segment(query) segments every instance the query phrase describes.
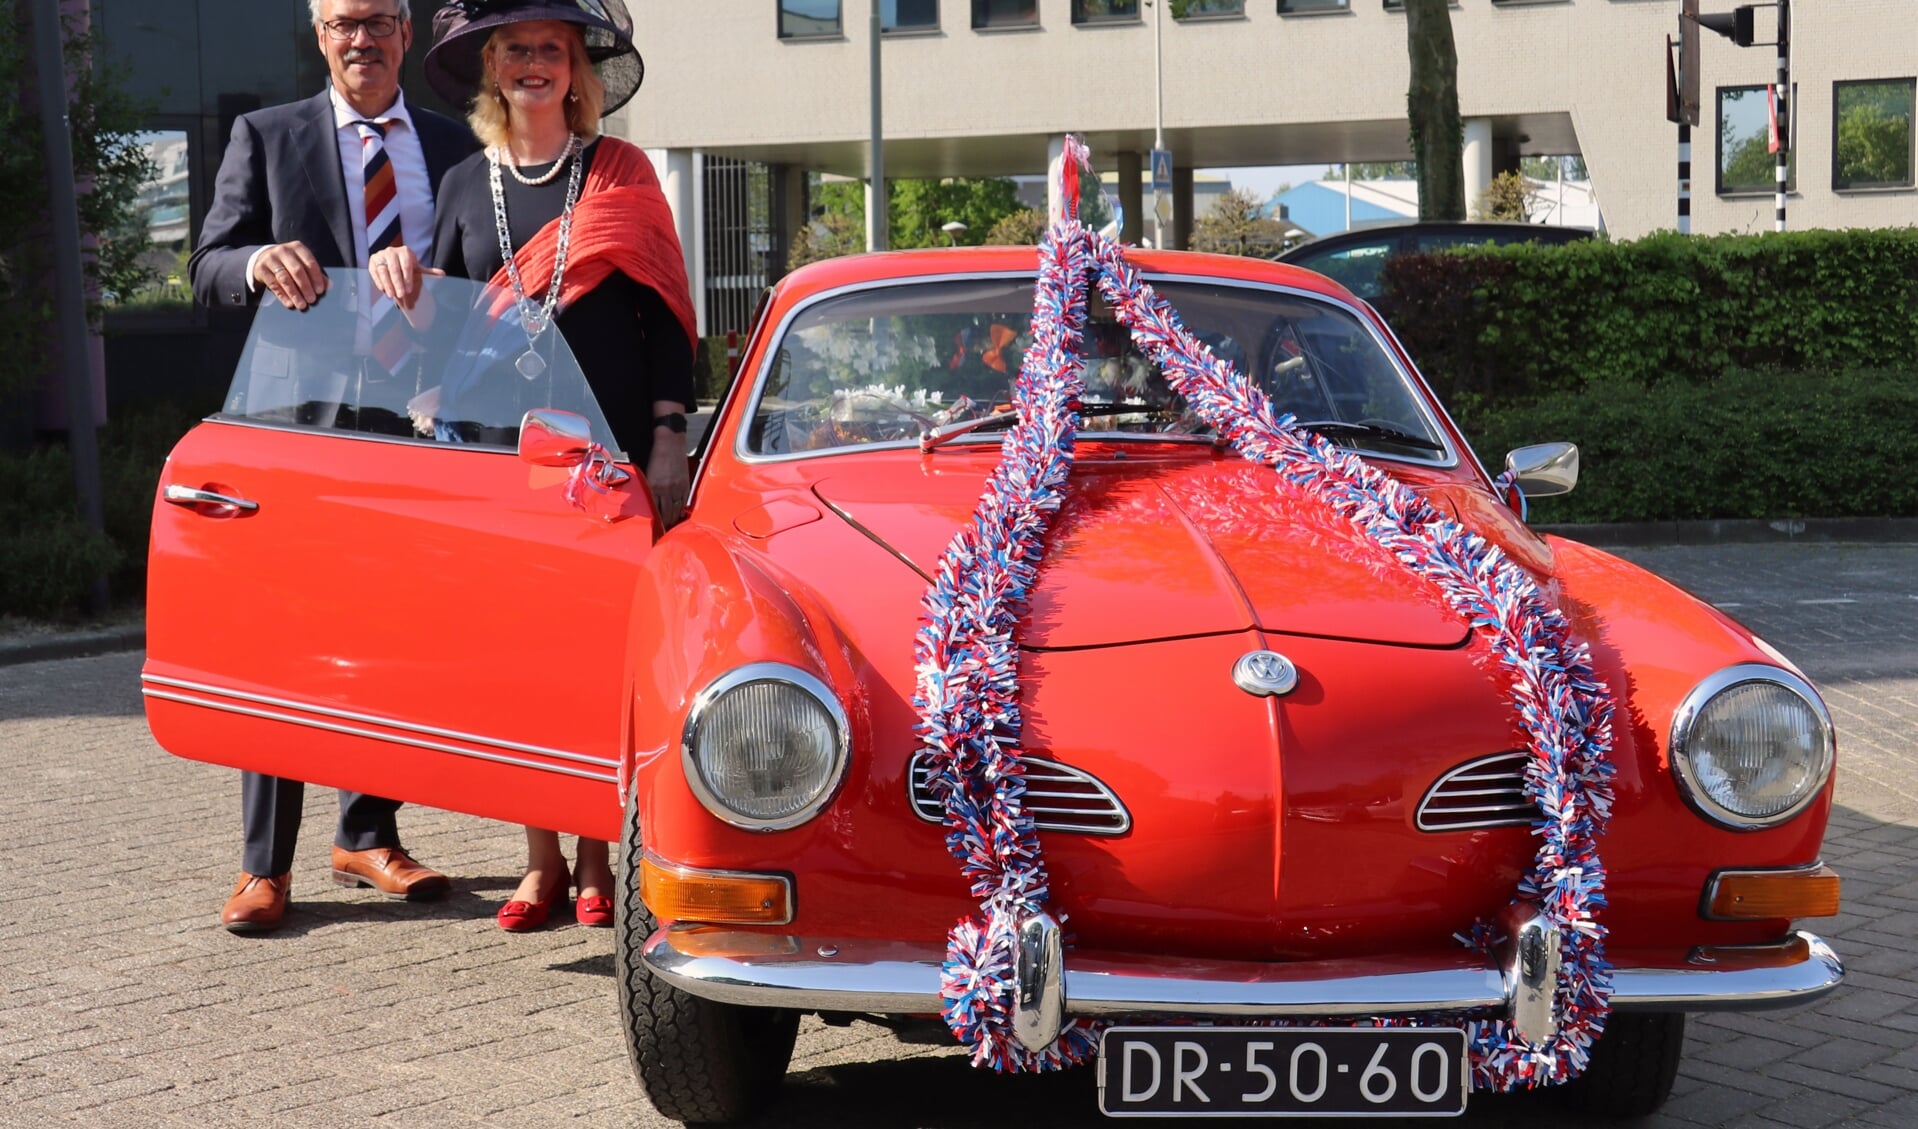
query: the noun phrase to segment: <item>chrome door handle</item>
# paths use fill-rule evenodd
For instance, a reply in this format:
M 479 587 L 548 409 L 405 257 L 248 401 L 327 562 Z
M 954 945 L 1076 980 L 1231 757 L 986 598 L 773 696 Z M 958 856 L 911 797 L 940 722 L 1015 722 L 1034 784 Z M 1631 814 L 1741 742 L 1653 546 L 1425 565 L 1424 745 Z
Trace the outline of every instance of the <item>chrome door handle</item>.
M 258 511 L 258 503 L 249 500 L 176 484 L 166 486 L 163 495 L 164 500 L 170 503 L 186 506 L 211 505 L 227 507 L 244 512 Z

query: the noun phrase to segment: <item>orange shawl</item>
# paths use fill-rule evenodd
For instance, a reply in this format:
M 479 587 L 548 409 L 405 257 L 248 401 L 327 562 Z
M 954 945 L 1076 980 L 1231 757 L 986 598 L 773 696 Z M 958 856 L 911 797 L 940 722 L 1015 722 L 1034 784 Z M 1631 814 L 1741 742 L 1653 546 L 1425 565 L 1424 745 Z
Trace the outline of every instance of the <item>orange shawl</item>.
M 687 275 L 672 215 L 650 160 L 635 145 L 602 135 L 574 211 L 567 262 L 558 305 L 562 310 L 617 271 L 655 290 L 676 316 L 697 354 L 699 342 Z M 550 285 L 558 243 L 559 219 L 553 220 L 514 255 L 528 297 L 542 296 Z M 511 295 L 511 283 L 504 266 L 489 282 Z

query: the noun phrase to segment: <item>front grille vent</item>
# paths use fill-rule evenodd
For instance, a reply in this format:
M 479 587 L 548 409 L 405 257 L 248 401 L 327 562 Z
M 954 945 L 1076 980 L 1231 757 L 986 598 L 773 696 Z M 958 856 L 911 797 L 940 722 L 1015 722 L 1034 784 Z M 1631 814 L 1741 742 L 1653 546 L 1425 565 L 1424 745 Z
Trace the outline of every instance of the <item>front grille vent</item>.
M 1541 817 L 1538 808 L 1525 794 L 1524 771 L 1531 758 L 1527 751 L 1515 750 L 1475 760 L 1453 769 L 1434 784 L 1419 804 L 1415 823 L 1421 831 L 1434 832 L 1530 825 Z
M 1025 805 L 1039 829 L 1108 836 L 1125 834 L 1131 826 L 1129 813 L 1110 788 L 1090 774 L 1059 762 L 1028 756 L 1023 758 L 1026 784 Z M 936 824 L 944 821 L 942 808 L 929 789 L 927 756 L 923 752 L 913 755 L 909 768 L 910 802 L 915 813 L 922 819 Z

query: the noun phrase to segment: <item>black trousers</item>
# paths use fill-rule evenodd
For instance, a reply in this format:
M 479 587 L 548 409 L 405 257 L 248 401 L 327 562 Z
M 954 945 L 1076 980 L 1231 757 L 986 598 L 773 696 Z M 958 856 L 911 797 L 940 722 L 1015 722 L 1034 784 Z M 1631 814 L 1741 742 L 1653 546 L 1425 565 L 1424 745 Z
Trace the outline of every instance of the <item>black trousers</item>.
M 304 782 L 243 771 L 242 784 L 244 852 L 243 869 L 248 873 L 269 878 L 290 871 L 303 808 Z M 342 848 L 355 851 L 401 846 L 395 817 L 401 802 L 344 790 L 339 791 L 340 814 L 334 842 Z

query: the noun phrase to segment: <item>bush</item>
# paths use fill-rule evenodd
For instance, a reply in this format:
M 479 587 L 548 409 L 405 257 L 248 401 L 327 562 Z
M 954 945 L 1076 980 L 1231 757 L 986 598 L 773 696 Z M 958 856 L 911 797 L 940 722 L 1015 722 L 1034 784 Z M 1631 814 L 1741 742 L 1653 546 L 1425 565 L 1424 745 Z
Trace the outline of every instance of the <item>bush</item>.
M 1554 440 L 1569 440 L 1580 447 L 1582 468 L 1577 490 L 1562 497 L 1533 500 L 1532 519 L 1537 522 L 1620 522 L 1749 518 L 1918 516 L 1918 426 L 1918 366 L 1889 370 L 1850 370 L 1831 375 L 1735 371 L 1708 382 L 1669 381 L 1649 386 L 1617 381 L 1547 394 L 1529 405 L 1471 409 L 1459 417 L 1474 446 L 1495 470 L 1512 447 Z
M 104 571 L 116 604 L 137 604 L 144 596 L 146 557 L 155 494 L 165 459 L 173 444 L 192 426 L 199 414 L 181 405 L 149 405 L 115 417 L 99 435 L 105 535 L 90 529 L 79 514 L 69 454 L 64 446 L 48 445 L 20 454 L 0 454 L 0 614 L 42 618 L 73 618 L 85 606 L 92 579 Z
M 1430 382 L 1448 404 L 1520 402 L 1556 390 L 1598 384 L 1657 385 L 1669 380 L 1712 381 L 1738 369 L 1812 372 L 1908 364 L 1918 349 L 1918 228 L 1700 237 L 1662 233 L 1624 244 L 1595 239 L 1562 245 L 1525 244 L 1400 257 L 1386 263 L 1378 305 Z
M 732 377 L 728 354 L 728 342 L 724 334 L 702 338 L 695 352 L 693 374 L 696 399 L 702 402 L 713 402 L 723 399 L 731 385 Z M 739 343 L 743 351 L 745 342 L 743 333 Z

